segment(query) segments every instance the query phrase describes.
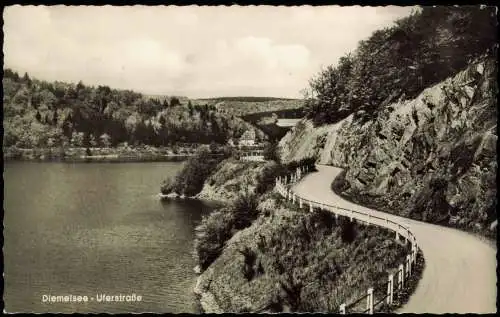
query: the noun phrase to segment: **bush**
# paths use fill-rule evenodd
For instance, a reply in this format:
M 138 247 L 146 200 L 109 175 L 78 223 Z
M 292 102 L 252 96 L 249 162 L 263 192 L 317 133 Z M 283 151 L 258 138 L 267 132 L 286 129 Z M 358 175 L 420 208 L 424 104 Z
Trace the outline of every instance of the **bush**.
M 451 208 L 446 199 L 446 192 L 448 181 L 441 177 L 433 177 L 428 182 L 414 197 L 414 203 L 410 208 L 410 215 L 420 217 L 423 221 L 436 222 L 440 222 L 448 219 L 448 214 Z
M 298 212 L 297 207 L 286 206 L 287 210 L 279 209 L 273 218 L 267 218 L 260 226 L 252 226 L 248 231 L 244 232 L 238 241 L 241 245 L 236 252 L 247 253 L 242 267 L 232 268 L 229 261 L 217 263 L 216 269 L 221 273 L 242 275 L 242 280 L 235 277 L 235 281 L 241 280 L 250 281 L 255 284 L 236 284 L 231 286 L 239 296 L 248 296 L 256 301 L 266 298 L 268 304 L 267 308 L 278 313 L 285 308 L 297 312 L 330 312 L 344 302 L 349 302 L 365 293 L 367 287 L 379 284 L 387 279 L 386 269 L 394 267 L 399 263 L 405 254 L 403 248 L 391 239 L 386 243 L 385 230 L 374 227 L 364 227 L 356 228 L 356 224 L 342 218 L 339 222 L 331 212 L 318 209 L 311 213 Z M 260 262 L 265 272 L 265 278 L 260 278 L 256 274 Z M 270 286 L 263 288 L 261 282 Z
M 240 230 L 250 226 L 252 222 L 256 219 L 259 214 L 257 208 L 258 202 L 257 197 L 253 194 L 248 193 L 238 197 L 232 205 L 215 211 L 203 218 L 200 224 L 196 228 L 195 248 L 196 260 L 203 271 L 219 256 L 225 244 L 232 236 L 236 230 Z
M 231 231 L 234 224 L 234 218 L 229 209 L 222 209 L 213 212 L 209 215 L 204 217 L 199 225 L 195 229 L 196 234 L 195 243 L 195 251 L 196 259 L 201 269 L 204 270 L 220 255 L 226 241 L 232 236 Z
M 259 213 L 257 209 L 258 204 L 258 200 L 256 195 L 251 193 L 246 193 L 241 195 L 236 199 L 231 208 L 234 218 L 234 229 L 240 230 L 249 226 L 257 217 Z
M 274 161 L 278 163 L 280 162 L 279 148 L 277 140 L 272 142 L 267 144 L 266 145 L 263 151 L 263 155 L 265 160 L 270 160 Z
M 244 264 L 242 268 L 242 272 L 247 281 L 251 281 L 257 274 L 259 274 L 258 270 L 254 269 L 254 266 L 256 262 L 256 254 L 253 250 L 248 247 L 244 247 L 242 250 L 238 250 L 244 257 Z
M 304 158 L 298 161 L 292 161 L 286 164 L 285 166 L 287 170 L 291 173 L 294 173 L 298 167 L 308 167 L 310 171 L 315 171 L 316 169 L 315 165 L 316 161 L 316 157 L 307 157 L 309 158 Z
M 357 233 L 357 228 L 355 220 L 351 221 L 346 218 L 341 221 L 341 233 L 342 241 L 346 243 L 351 243 L 356 239 Z
M 161 193 L 165 195 L 170 194 L 168 193 L 176 192 L 175 180 L 171 179 L 166 179 L 168 180 L 164 180 L 161 187 Z
M 174 180 L 169 180 L 165 182 L 161 189 L 162 193 L 166 194 L 173 191 L 188 196 L 192 196 L 197 194 L 201 191 L 206 180 L 211 175 L 215 168 L 219 163 L 231 154 L 225 149 L 219 149 L 215 152 L 205 148 L 202 148 L 197 152 L 195 156 L 189 158 L 181 171 L 176 176 Z
M 344 191 L 348 189 L 349 189 L 350 185 L 346 180 L 347 169 L 343 169 L 337 176 L 333 181 L 331 185 L 331 187 L 332 191 L 338 194 L 340 194 Z
M 275 183 L 275 178 L 279 176 L 285 176 L 287 171 L 283 165 L 279 164 L 274 164 L 276 165 L 266 166 L 258 177 L 257 180 L 257 185 L 255 189 L 255 192 L 260 195 L 270 190 L 274 187 Z

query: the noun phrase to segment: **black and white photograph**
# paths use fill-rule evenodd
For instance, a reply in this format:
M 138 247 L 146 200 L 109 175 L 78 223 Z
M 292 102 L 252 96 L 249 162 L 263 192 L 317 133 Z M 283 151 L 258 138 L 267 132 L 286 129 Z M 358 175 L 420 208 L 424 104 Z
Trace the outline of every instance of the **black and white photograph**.
M 226 5 L 15 5 L 3 7 L 3 285 L 4 313 L 260 313 L 398 314 L 403 313 L 497 313 L 497 118 L 498 70 L 497 7 L 488 5 L 423 6 L 329 5 Z

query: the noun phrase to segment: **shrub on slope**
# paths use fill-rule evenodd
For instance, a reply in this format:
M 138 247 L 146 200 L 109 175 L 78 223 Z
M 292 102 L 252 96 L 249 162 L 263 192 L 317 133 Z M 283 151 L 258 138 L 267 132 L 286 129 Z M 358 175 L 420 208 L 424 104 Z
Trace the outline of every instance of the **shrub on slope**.
M 260 204 L 261 215 L 251 226 L 235 235 L 227 244 L 224 250 L 201 277 L 203 287 L 212 293 L 224 311 L 238 312 L 262 310 L 267 311 L 298 311 L 306 312 L 317 311 L 324 312 L 338 310 L 339 305 L 345 302 L 349 303 L 365 293 L 368 286 L 377 285 L 387 279 L 387 268 L 396 267 L 405 253 L 404 248 L 395 242 L 390 233 L 374 227 L 360 227 L 347 221 L 336 220 L 330 212 L 316 211 L 312 213 L 297 210 L 297 207 L 283 203 L 279 197 L 273 195 Z
M 187 196 L 193 196 L 199 193 L 202 189 L 207 179 L 214 171 L 218 164 L 230 155 L 230 149 L 224 148 L 216 150 L 212 150 L 205 148 L 201 148 L 197 153 L 186 162 L 182 169 L 174 178 L 168 179 L 162 184 L 161 191 L 164 194 L 175 193 Z

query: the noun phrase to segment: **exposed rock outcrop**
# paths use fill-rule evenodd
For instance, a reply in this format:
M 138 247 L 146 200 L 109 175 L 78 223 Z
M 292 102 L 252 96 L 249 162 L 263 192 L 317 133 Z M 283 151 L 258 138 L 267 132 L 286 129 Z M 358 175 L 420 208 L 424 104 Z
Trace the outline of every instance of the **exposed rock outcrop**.
M 222 162 L 213 175 L 211 175 L 205 183 L 201 192 L 195 196 L 196 198 L 229 203 L 233 201 L 240 195 L 245 193 L 246 191 L 253 192 L 257 184 L 256 180 L 261 176 L 263 170 L 267 167 L 274 165 L 276 163 L 270 162 L 263 163 L 255 162 L 248 162 L 231 159 Z
M 305 121 L 294 129 L 281 141 L 282 155 L 285 161 L 302 156 L 316 155 L 319 163 L 347 167 L 341 191 L 356 200 L 372 204 L 382 209 L 414 218 L 432 222 L 442 222 L 461 227 L 477 230 L 487 229 L 496 218 L 496 175 L 497 171 L 496 148 L 497 137 L 496 78 L 497 70 L 496 61 L 487 59 L 473 64 L 453 77 L 426 89 L 416 99 L 396 102 L 381 108 L 375 115 L 367 120 L 357 113 L 335 124 L 314 128 L 311 122 Z
M 329 158 L 324 150 L 331 146 L 332 140 L 336 140 L 337 130 L 345 124 L 349 124 L 349 120 L 347 119 L 335 124 L 331 124 L 318 127 L 314 127 L 312 121 L 308 120 L 303 120 L 298 123 L 283 137 L 279 143 L 281 158 L 284 163 L 295 161 L 310 157 L 321 157 L 321 160 L 327 161 Z

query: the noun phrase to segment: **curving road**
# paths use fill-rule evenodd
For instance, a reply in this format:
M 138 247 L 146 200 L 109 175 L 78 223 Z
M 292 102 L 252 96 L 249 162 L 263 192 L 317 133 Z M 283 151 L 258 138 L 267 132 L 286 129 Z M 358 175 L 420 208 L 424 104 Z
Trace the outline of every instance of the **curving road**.
M 426 264 L 422 277 L 415 291 L 406 305 L 399 309 L 396 313 L 496 313 L 496 249 L 491 245 L 470 234 L 457 230 L 392 215 L 388 216 L 392 220 L 407 225 L 416 237 L 419 246 L 423 252 Z M 331 182 L 340 173 L 341 169 L 329 166 L 323 166 L 317 165 L 318 171 L 306 176 L 291 189 L 303 198 L 377 215 L 388 215 L 384 213 L 346 201 L 331 190 Z

